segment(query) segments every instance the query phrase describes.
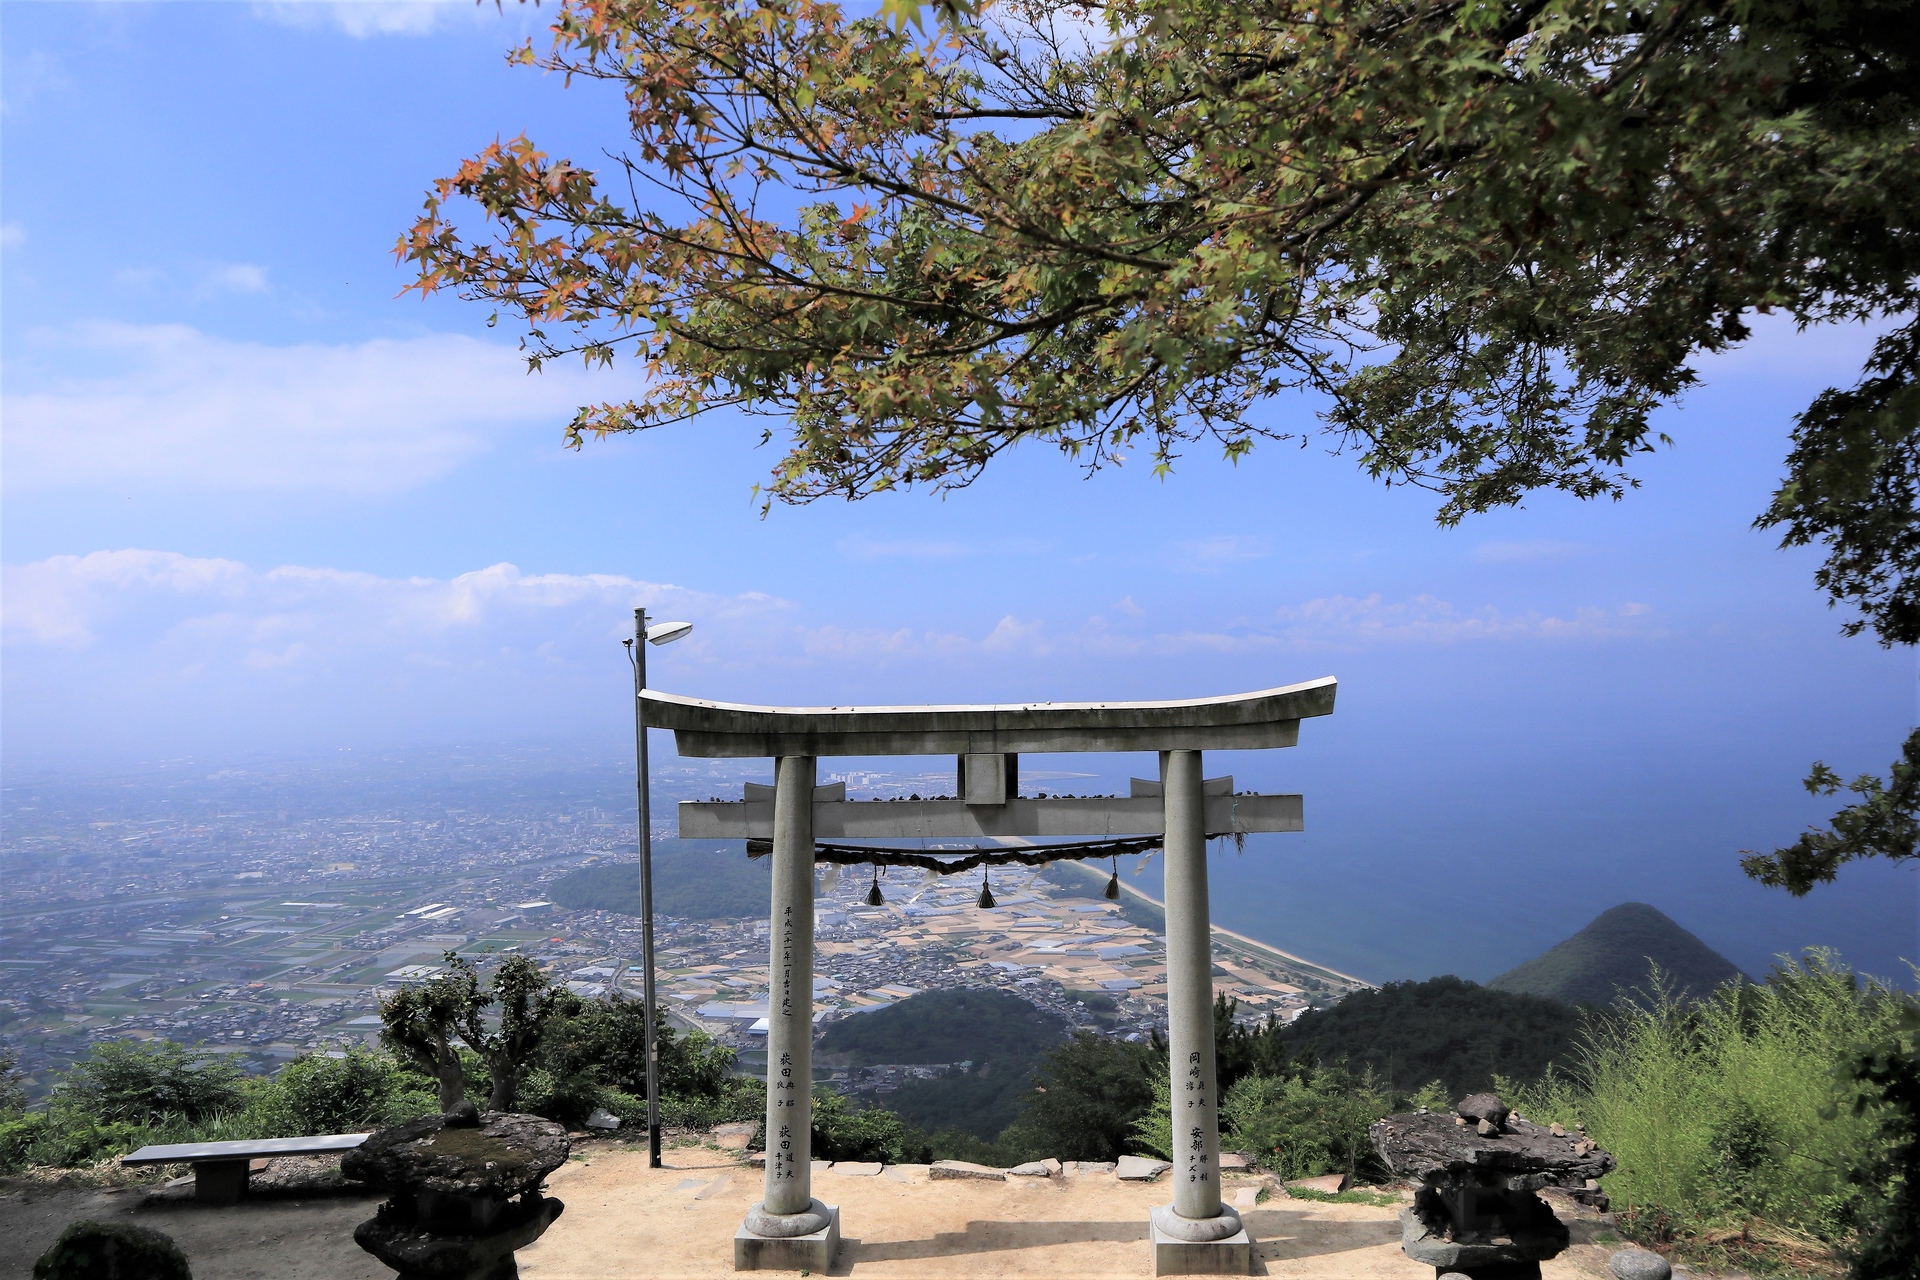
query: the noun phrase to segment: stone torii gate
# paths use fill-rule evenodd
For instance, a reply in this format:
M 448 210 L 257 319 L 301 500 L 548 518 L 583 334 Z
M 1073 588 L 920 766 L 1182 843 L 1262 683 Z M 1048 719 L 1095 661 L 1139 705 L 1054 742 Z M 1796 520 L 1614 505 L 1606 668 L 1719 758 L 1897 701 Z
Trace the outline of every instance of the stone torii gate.
M 774 786 L 749 785 L 743 801 L 681 803 L 681 837 L 771 840 L 772 889 L 765 1192 L 735 1236 L 735 1269 L 829 1269 L 839 1240 L 838 1209 L 812 1197 L 810 1152 L 815 840 L 822 838 L 1160 837 L 1164 847 L 1170 1064 L 1173 1071 L 1174 1200 L 1151 1214 L 1156 1274 L 1248 1274 L 1252 1242 L 1220 1192 L 1206 841 L 1210 835 L 1302 830 L 1302 798 L 1297 795 L 1233 795 L 1231 779 L 1202 779 L 1203 752 L 1295 746 L 1301 719 L 1332 713 L 1337 683 L 1331 677 L 1283 688 L 1191 701 L 880 707 L 785 708 L 731 704 L 643 690 L 647 724 L 673 730 L 682 757 L 774 758 Z M 1158 752 L 1159 785 L 1136 783 L 1129 797 L 1019 798 L 1017 761 L 1020 753 Z M 957 757 L 957 800 L 848 801 L 844 785 L 817 786 L 818 758 L 946 754 Z

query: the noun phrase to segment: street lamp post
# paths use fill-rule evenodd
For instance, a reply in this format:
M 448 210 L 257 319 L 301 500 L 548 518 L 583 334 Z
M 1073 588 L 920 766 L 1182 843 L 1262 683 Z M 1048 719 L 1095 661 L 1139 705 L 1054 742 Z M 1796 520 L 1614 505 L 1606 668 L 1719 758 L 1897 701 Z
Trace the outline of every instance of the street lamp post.
M 650 627 L 643 607 L 634 609 L 635 637 L 622 642 L 628 649 L 633 675 L 640 882 L 642 918 L 647 1124 L 649 1139 L 650 1167 L 661 1168 L 661 1130 L 659 1114 L 656 978 L 650 832 L 650 780 L 644 706 L 641 695 L 646 686 L 646 644 L 662 645 L 684 637 L 691 631 L 691 624 L 683 622 L 660 623 Z

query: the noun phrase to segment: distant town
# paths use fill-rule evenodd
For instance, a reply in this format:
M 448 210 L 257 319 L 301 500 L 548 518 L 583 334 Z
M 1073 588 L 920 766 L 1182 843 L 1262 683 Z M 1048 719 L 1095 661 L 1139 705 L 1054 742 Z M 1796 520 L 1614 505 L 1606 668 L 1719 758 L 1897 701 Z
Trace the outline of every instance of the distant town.
M 382 993 L 435 976 L 448 950 L 479 960 L 517 950 L 584 997 L 640 993 L 641 927 L 634 915 L 556 906 L 544 890 L 571 870 L 634 858 L 630 778 L 603 762 L 586 765 L 526 754 L 417 762 L 399 755 L 195 773 L 189 763 L 94 783 L 9 781 L 0 857 L 6 888 L 0 917 L 0 1031 L 39 1091 L 97 1040 L 131 1037 L 202 1043 L 261 1072 L 301 1054 L 376 1042 Z M 1130 888 L 1115 902 L 1101 896 L 1107 872 L 1065 864 L 994 871 L 995 909 L 977 908 L 978 878 L 889 874 L 882 906 L 867 906 L 867 871 L 822 872 L 817 910 L 817 1020 L 822 1026 L 935 988 L 1000 987 L 1081 1026 L 1141 1038 L 1164 1020 L 1164 962 L 1156 905 Z M 661 994 L 677 1024 L 704 1029 L 739 1051 L 741 1071 L 764 1071 L 768 928 L 765 920 L 687 920 L 661 914 L 656 932 Z M 1215 987 L 1237 999 L 1243 1018 L 1290 1017 L 1363 984 L 1244 938 L 1218 936 Z M 671 841 L 674 802 L 737 787 L 757 763 L 673 761 L 655 770 L 655 837 Z M 881 797 L 929 788 L 931 775 L 835 774 L 861 795 Z M 844 1087 L 888 1087 L 887 1070 L 868 1068 Z M 848 1082 L 848 1069 L 824 1062 L 822 1078 Z

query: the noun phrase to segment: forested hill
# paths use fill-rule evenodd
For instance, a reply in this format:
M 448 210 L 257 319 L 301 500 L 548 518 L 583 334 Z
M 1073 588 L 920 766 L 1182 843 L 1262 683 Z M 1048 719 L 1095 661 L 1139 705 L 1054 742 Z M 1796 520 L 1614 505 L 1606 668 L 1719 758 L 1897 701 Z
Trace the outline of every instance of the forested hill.
M 895 1092 L 869 1097 L 928 1133 L 959 1129 L 983 1140 L 992 1138 L 1012 1123 L 1033 1090 L 1031 1074 L 1044 1055 L 1062 1045 L 1067 1033 L 1064 1021 L 1007 992 L 988 988 L 924 992 L 883 1010 L 844 1018 L 827 1028 L 819 1045 L 823 1055 L 848 1054 L 852 1065 L 972 1062 L 969 1071 L 952 1070 L 939 1079 L 908 1081 Z
M 1563 1068 L 1570 1062 L 1581 1015 L 1574 1007 L 1545 997 L 1494 990 L 1449 975 L 1419 982 L 1405 981 L 1350 994 L 1331 1007 L 1302 1014 L 1282 1035 L 1289 1057 L 1297 1058 L 1310 1053 L 1322 1063 L 1344 1062 L 1356 1072 L 1370 1066 L 1378 1077 L 1401 1091 L 1413 1091 L 1438 1078 L 1453 1099 L 1491 1087 L 1494 1073 L 1521 1080 L 1538 1079 L 1550 1063 Z
M 1546 996 L 1572 1004 L 1607 1006 L 1624 993 L 1631 996 L 1650 987 L 1652 965 L 1676 994 L 1700 998 L 1727 981 L 1745 978 L 1739 969 L 1661 911 L 1645 903 L 1625 903 L 1605 911 L 1577 934 L 1533 959 L 1491 980 L 1489 987 L 1503 991 Z
M 879 1011 L 846 1017 L 826 1028 L 819 1045 L 825 1054 L 850 1054 L 851 1065 L 934 1063 L 989 1060 L 999 1063 L 1031 1063 L 1061 1042 L 1067 1033 L 1063 1020 L 1009 993 L 989 988 L 923 992 Z
M 653 851 L 653 877 L 656 912 L 683 919 L 727 919 L 766 918 L 770 900 L 770 858 L 747 859 L 735 843 L 679 841 L 661 841 Z M 639 916 L 640 908 L 637 860 L 583 867 L 549 884 L 546 894 L 558 905 L 577 910 L 603 910 Z

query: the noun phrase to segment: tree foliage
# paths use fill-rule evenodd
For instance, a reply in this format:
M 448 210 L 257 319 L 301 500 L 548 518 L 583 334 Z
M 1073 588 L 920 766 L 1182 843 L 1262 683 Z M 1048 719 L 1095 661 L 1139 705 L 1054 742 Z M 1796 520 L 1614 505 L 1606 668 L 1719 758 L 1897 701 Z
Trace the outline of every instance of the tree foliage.
M 1844 788 L 1861 799 L 1836 814 L 1826 829 L 1808 829 L 1794 844 L 1766 854 L 1748 852 L 1741 862 L 1748 875 L 1767 885 L 1785 888 L 1795 896 L 1805 896 L 1815 885 L 1833 881 L 1841 864 L 1863 857 L 1885 857 L 1899 862 L 1920 857 L 1920 730 L 1907 737 L 1901 759 L 1894 761 L 1887 782 L 1867 773 L 1847 782 L 1822 762 L 1816 762 L 1804 785 L 1811 794 L 1832 795 Z
M 460 1059 L 456 1039 L 464 991 L 463 986 L 442 976 L 420 986 L 404 988 L 381 1002 L 381 1044 L 436 1082 L 442 1111 L 448 1110 L 465 1098 L 465 1071 Z
M 487 1110 L 512 1110 L 522 1076 L 531 1068 L 546 1024 L 571 996 L 562 988 L 553 986 L 530 958 L 516 954 L 505 956 L 493 973 L 487 990 L 482 989 L 476 965 L 451 950 L 442 957 L 448 971 L 420 986 L 404 989 L 381 1003 L 382 1043 L 438 1081 L 442 1108 L 449 1108 L 465 1097 L 466 1071 L 460 1060 L 456 1039 L 485 1064 L 491 1086 Z M 490 1027 L 485 1013 L 497 1005 L 496 1023 Z
M 340 1056 L 307 1054 L 287 1064 L 274 1076 L 272 1097 L 261 1110 L 280 1110 L 288 1133 L 304 1135 L 357 1132 L 399 1123 L 431 1110 L 420 1090 L 427 1082 L 389 1057 L 355 1047 Z
M 633 1123 L 644 1123 L 646 1080 L 645 1005 L 616 994 L 600 1000 L 582 1000 L 567 994 L 545 1025 L 529 1079 L 528 1109 L 570 1123 L 582 1123 L 596 1106 L 605 1106 Z M 731 1076 L 735 1053 L 702 1031 L 677 1032 L 662 1010 L 656 1017 L 656 1044 L 663 1115 L 698 1120 L 721 1112 L 720 1119 L 734 1119 Z M 748 1116 L 764 1110 L 764 1092 L 757 1089 Z
M 681 420 L 722 405 L 792 421 L 769 500 L 968 484 L 997 455 L 1021 441 L 1047 442 L 1092 469 L 1145 449 L 1158 469 L 1203 437 L 1237 460 L 1260 440 L 1326 438 L 1378 479 L 1436 490 L 1443 524 L 1550 489 L 1616 498 L 1635 483 L 1628 464 L 1658 443 L 1649 415 L 1695 382 L 1689 361 L 1746 339 L 1752 312 L 1781 312 L 1798 322 L 1893 319 L 1856 387 L 1826 391 L 1798 417 L 1788 475 L 1758 523 L 1828 550 L 1816 582 L 1889 645 L 1920 639 L 1920 112 L 1920 0 L 1109 0 L 942 0 L 930 34 L 912 0 L 860 19 L 827 0 L 566 0 L 546 51 L 523 46 L 516 60 L 615 86 L 625 96 L 630 145 L 598 173 L 519 138 L 490 146 L 433 186 L 422 215 L 396 246 L 423 294 L 451 288 L 523 319 L 531 364 L 570 354 L 605 363 L 627 347 L 649 373 L 638 400 L 582 407 L 566 430 L 571 442 Z M 1289 388 L 1317 396 L 1319 429 L 1261 405 Z M 1856 842 L 1856 857 L 1898 848 Z
M 1856 1046 L 1839 1073 L 1844 1081 L 1861 1087 L 1852 1108 L 1856 1116 L 1875 1108 L 1882 1114 L 1881 1145 L 1860 1162 L 1854 1176 L 1876 1202 L 1870 1225 L 1852 1254 L 1850 1280 L 1897 1280 L 1910 1275 L 1915 1259 L 1920 1257 L 1920 1003 L 1903 996 L 1898 1024 L 1876 1041 Z
M 170 1237 L 154 1229 L 123 1222 L 105 1222 L 83 1219 L 68 1224 L 56 1242 L 33 1264 L 33 1280 L 191 1280 L 190 1262 Z
M 397 252 L 418 267 L 418 290 L 455 289 L 524 318 L 534 363 L 571 352 L 602 361 L 629 345 L 652 375 L 640 400 L 582 408 L 571 438 L 644 428 L 725 404 L 793 419 L 793 435 L 769 486 L 780 500 L 966 482 L 1014 442 L 1046 440 L 1093 466 L 1145 447 L 1162 464 L 1203 434 L 1237 458 L 1258 439 L 1299 433 L 1254 406 L 1290 386 L 1323 395 L 1325 428 L 1379 478 L 1438 489 L 1445 521 L 1549 487 L 1594 497 L 1631 485 L 1626 463 L 1653 443 L 1648 413 L 1694 381 L 1687 360 L 1744 339 L 1748 311 L 1778 309 L 1803 322 L 1900 313 L 1914 304 L 1920 166 L 1912 152 L 1916 15 L 1912 0 L 1513 0 L 1484 3 L 1371 0 L 1071 4 L 1050 0 L 950 6 L 932 35 L 819 0 L 570 0 L 557 16 L 551 49 L 517 58 L 622 91 L 632 145 L 599 174 L 520 139 L 493 144 L 439 183 Z M 466 199 L 493 225 L 490 238 L 465 234 L 454 202 Z
M 1582 1016 L 1574 1007 L 1546 997 L 1495 990 L 1448 975 L 1420 982 L 1392 982 L 1376 990 L 1354 992 L 1329 1008 L 1305 1012 L 1282 1033 L 1288 1050 L 1298 1059 L 1345 1067 L 1354 1075 L 1372 1074 L 1383 1089 L 1414 1090 L 1436 1079 L 1442 1082 L 1449 1101 L 1493 1087 L 1496 1076 L 1529 1082 L 1539 1079 L 1552 1066 L 1571 1063 Z
M 1036 1087 L 1017 1122 L 1021 1141 L 1042 1155 L 1065 1159 L 1098 1161 L 1113 1160 L 1131 1151 L 1133 1124 L 1152 1105 L 1155 1062 L 1160 1058 L 1148 1044 L 1120 1041 L 1088 1032 L 1079 1032 L 1044 1059 L 1033 1075 Z

